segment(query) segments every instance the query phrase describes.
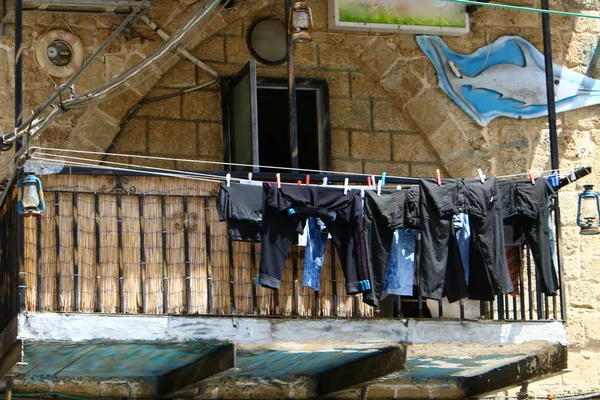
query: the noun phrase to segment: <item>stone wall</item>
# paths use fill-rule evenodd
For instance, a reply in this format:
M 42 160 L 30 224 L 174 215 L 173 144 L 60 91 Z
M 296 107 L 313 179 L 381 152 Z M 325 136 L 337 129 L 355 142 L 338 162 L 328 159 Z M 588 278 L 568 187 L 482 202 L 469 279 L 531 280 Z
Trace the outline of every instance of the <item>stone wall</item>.
M 322 1 L 311 3 L 318 31 L 314 42 L 296 46 L 297 77 L 318 78 L 327 81 L 330 99 L 332 166 L 334 170 L 351 172 L 380 174 L 385 170 L 389 175 L 404 176 L 434 176 L 436 168 L 442 168 L 440 159 L 416 126 L 385 89 L 381 87 L 368 69 L 356 62 L 351 53 L 331 40 L 326 31 L 326 3 Z M 223 157 L 220 84 L 216 83 L 205 89 L 142 106 L 136 115 L 115 140 L 112 152 L 125 152 L 165 157 L 190 158 L 201 160 L 221 161 Z M 192 53 L 223 76 L 236 74 L 252 57 L 247 46 L 247 31 L 253 22 L 266 15 L 285 19 L 282 1 L 274 1 L 271 5 L 248 15 L 199 44 Z M 212 80 L 212 76 L 184 58 L 175 67 L 168 71 L 150 92 L 148 98 L 178 92 Z M 257 62 L 259 76 L 287 77 L 287 64 L 272 67 Z M 171 168 L 212 169 L 218 166 L 169 161 L 159 161 L 160 165 Z
M 490 176 L 519 173 L 529 169 L 545 170 L 549 168 L 548 124 L 544 118 L 524 121 L 498 118 L 483 129 L 471 121 L 438 87 L 434 70 L 411 35 L 342 34 L 329 32 L 326 26 L 326 0 L 308 1 L 313 8 L 317 30 L 314 43 L 297 46 L 298 77 L 321 77 L 328 82 L 330 93 L 333 169 L 353 172 L 378 173 L 385 171 L 392 175 L 431 176 L 436 168 L 442 168 L 445 176 L 469 176 L 480 167 Z M 203 90 L 140 106 L 137 113 L 119 134 L 123 119 L 141 100 L 176 92 L 208 81 L 211 77 L 188 61 L 177 59 L 158 71 L 143 84 L 110 101 L 70 112 L 58 120 L 42 137 L 40 144 L 120 153 L 221 161 L 223 152 L 219 86 L 215 83 Z M 565 280 L 568 298 L 569 360 L 569 373 L 531 385 L 530 390 L 536 394 L 558 394 L 568 391 L 600 390 L 598 377 L 600 348 L 600 275 L 594 267 L 600 258 L 599 237 L 581 237 L 575 224 L 576 196 L 583 183 L 600 184 L 595 174 L 561 191 Z M 274 0 L 239 1 L 237 7 L 216 17 L 212 26 L 190 46 L 192 53 L 223 75 L 235 74 L 251 57 L 245 45 L 246 28 L 257 18 L 268 15 L 283 17 L 282 2 Z M 44 101 L 51 91 L 51 82 L 38 71 L 31 57 L 35 39 L 53 24 L 62 28 L 67 23 L 82 39 L 89 55 L 110 33 L 110 29 L 119 19 L 81 17 L 33 16 L 25 20 L 25 98 L 27 110 Z M 521 35 L 542 50 L 541 19 L 539 15 L 484 7 L 472 14 L 472 33 L 458 38 L 444 38 L 456 52 L 469 53 L 504 35 Z M 599 21 L 583 18 L 552 17 L 554 58 L 557 63 L 600 79 L 600 67 L 593 58 L 600 33 Z M 559 115 L 561 168 L 571 168 L 583 163 L 600 169 L 595 147 L 600 143 L 599 105 Z M 152 32 L 140 27 L 139 32 L 155 41 L 127 40 L 122 36 L 78 83 L 77 92 L 96 86 L 145 57 L 159 42 Z M 12 35 L 0 38 L 0 98 L 5 106 L 0 112 L 0 127 L 5 131 L 12 129 Z M 157 1 L 152 2 L 151 18 L 171 33 L 195 4 L 190 1 Z M 553 0 L 551 8 L 600 15 L 595 0 Z M 182 169 L 211 169 L 208 165 L 169 161 L 156 161 L 128 158 L 128 162 Z M 259 76 L 285 76 L 287 66 L 269 67 L 259 65 Z M 539 7 L 538 0 L 504 0 L 505 4 Z

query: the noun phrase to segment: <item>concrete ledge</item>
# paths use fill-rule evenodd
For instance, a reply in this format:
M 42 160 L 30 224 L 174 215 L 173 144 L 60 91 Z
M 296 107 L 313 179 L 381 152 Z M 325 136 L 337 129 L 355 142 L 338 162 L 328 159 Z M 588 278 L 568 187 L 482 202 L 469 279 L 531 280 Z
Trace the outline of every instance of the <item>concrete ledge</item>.
M 567 345 L 567 333 L 564 325 L 557 321 L 523 321 L 519 322 L 485 321 L 376 319 L 349 320 L 331 319 L 308 320 L 241 317 L 121 315 L 113 314 L 82 314 L 22 313 L 18 320 L 18 339 L 30 341 L 64 341 L 75 342 L 97 340 L 128 341 L 203 341 L 227 341 L 242 344 L 269 344 L 279 342 L 302 342 L 325 341 L 368 343 L 395 343 L 416 344 L 439 343 L 480 344 L 486 345 L 517 344 L 535 341 L 543 341 L 554 344 Z

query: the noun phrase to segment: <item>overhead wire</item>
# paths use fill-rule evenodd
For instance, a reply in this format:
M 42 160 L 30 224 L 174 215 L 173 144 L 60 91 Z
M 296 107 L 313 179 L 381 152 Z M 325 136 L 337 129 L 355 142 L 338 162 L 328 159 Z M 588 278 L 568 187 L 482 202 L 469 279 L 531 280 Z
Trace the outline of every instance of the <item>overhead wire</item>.
M 51 151 L 65 153 L 72 153 L 118 157 L 138 158 L 151 160 L 164 161 L 170 161 L 225 166 L 248 167 L 256 167 L 275 170 L 309 172 L 321 174 L 364 176 L 381 176 L 376 174 L 357 173 L 345 171 L 305 169 L 286 167 L 251 164 L 235 163 L 206 160 L 176 158 L 172 157 L 165 157 L 141 155 L 121 153 L 113 153 L 78 150 L 71 150 L 47 147 L 31 147 L 40 154 L 77 159 L 77 157 L 64 156 L 60 154 L 50 154 L 45 151 Z M 563 174 L 572 172 L 575 168 L 562 168 L 557 170 L 531 171 L 534 175 L 543 176 L 544 174 L 563 173 Z M 528 176 L 530 172 L 524 172 L 524 173 L 496 176 L 497 179 L 502 179 L 513 178 L 523 176 Z M 93 159 L 80 158 L 83 159 L 97 162 L 110 163 L 107 161 L 100 161 Z M 387 175 L 388 178 L 410 178 L 408 177 Z M 116 163 L 118 164 L 140 166 L 137 164 Z M 591 168 L 587 166 L 579 166 L 587 170 Z M 218 179 L 223 179 L 219 175 Z M 184 173 L 193 173 L 187 171 Z
M 593 15 L 562 11 L 548 10 L 541 9 L 529 7 L 516 6 L 504 4 L 489 3 L 487 2 L 468 0 L 439 0 L 441 1 L 448 2 L 459 3 L 467 5 L 473 5 L 485 7 L 490 7 L 529 12 L 533 12 L 541 14 L 548 14 L 553 15 L 575 17 L 579 17 L 595 19 L 600 19 L 600 15 Z

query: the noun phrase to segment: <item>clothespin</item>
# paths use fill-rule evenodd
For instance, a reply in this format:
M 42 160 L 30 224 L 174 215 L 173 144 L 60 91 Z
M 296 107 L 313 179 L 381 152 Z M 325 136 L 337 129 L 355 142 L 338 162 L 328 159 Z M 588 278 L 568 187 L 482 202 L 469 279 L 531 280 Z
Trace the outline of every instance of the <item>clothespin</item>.
M 277 187 L 280 188 L 281 188 L 281 180 L 280 173 L 276 173 L 276 179 Z
M 297 184 L 300 185 L 302 185 L 303 182 L 301 180 L 297 180 Z
M 534 170 L 529 170 L 528 175 L 530 180 L 533 186 L 535 183 L 535 177 L 533 171 Z
M 349 178 L 345 178 L 344 183 L 344 195 L 346 195 L 348 193 L 349 189 Z
M 328 182 L 328 177 L 324 177 L 323 180 L 323 186 L 327 186 Z
M 252 181 L 253 174 L 251 173 L 253 172 L 249 172 L 248 175 L 248 180 L 251 181 Z
M 371 179 L 373 186 L 374 189 L 376 189 L 376 186 L 377 182 L 375 178 L 375 175 L 371 175 Z
M 485 183 L 486 176 L 483 173 L 482 169 L 478 169 L 478 175 L 481 182 L 481 183 Z
M 310 175 L 307 174 L 306 177 L 306 185 L 310 185 Z
M 226 175 L 226 186 L 229 187 L 230 187 L 231 175 L 232 174 L 228 173 Z
M 550 183 L 553 188 L 556 188 L 560 185 L 559 176 L 558 170 L 554 170 L 549 177 L 549 179 Z
M 386 179 L 387 175 L 387 172 L 383 172 L 382 175 L 381 179 L 380 182 L 381 180 L 381 185 L 384 186 L 385 186 Z
M 381 196 L 381 191 L 383 179 L 379 181 L 377 187 L 377 196 Z
M 367 186 L 370 187 L 372 186 L 371 181 L 371 177 L 369 176 L 367 176 Z
M 441 177 L 441 173 L 440 169 L 436 169 L 436 179 L 438 186 L 441 186 L 442 184 Z
M 571 171 L 570 177 L 571 175 L 571 181 L 574 182 L 577 180 L 577 177 L 575 173 L 575 170 L 574 167 Z

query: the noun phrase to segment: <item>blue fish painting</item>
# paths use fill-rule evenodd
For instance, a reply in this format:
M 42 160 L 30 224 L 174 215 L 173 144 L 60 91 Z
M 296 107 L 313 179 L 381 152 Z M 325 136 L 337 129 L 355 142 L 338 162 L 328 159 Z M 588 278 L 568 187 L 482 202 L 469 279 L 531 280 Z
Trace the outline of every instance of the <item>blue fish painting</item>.
M 494 119 L 501 116 L 528 119 L 547 116 L 546 84 L 544 55 L 525 39 L 515 36 L 503 37 L 469 55 L 465 55 L 453 52 L 439 36 L 419 36 L 416 41 L 432 62 L 438 74 L 440 87 L 472 118 L 481 126 L 486 126 Z M 557 112 L 563 112 L 593 105 L 600 104 L 600 81 L 575 72 L 554 63 L 554 79 L 555 97 Z

